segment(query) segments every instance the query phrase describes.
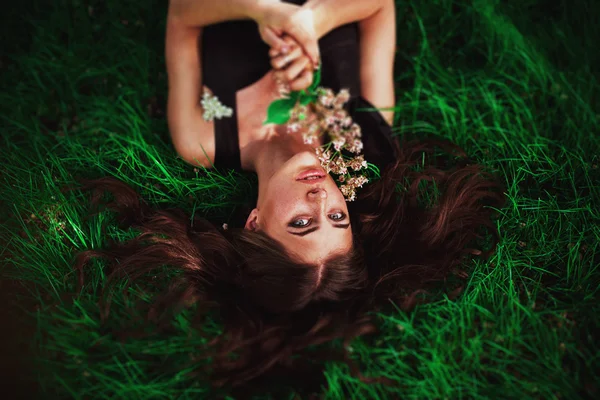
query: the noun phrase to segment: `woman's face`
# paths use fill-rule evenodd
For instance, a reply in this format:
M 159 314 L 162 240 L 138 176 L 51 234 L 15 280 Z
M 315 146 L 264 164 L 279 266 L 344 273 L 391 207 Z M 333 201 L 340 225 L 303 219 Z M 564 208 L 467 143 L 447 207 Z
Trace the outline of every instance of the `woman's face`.
M 289 252 L 298 254 L 305 262 L 318 263 L 336 253 L 348 252 L 352 247 L 352 234 L 346 201 L 331 176 L 324 171 L 314 153 L 309 150 L 295 155 L 287 161 L 272 175 L 259 195 L 257 208 L 252 211 L 246 224 L 247 229 L 260 230 L 281 243 Z

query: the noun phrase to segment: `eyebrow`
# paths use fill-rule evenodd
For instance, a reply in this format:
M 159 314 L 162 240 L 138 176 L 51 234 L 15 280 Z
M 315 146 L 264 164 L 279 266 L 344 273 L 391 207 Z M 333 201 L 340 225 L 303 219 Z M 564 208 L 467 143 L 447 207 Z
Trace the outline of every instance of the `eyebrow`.
M 296 232 L 288 231 L 290 234 L 303 237 L 319 229 L 320 229 L 318 225 L 314 227 L 310 228 L 302 232 Z M 347 224 L 336 224 L 332 225 L 336 228 L 343 229 L 348 229 L 350 225 L 350 223 L 345 223 Z

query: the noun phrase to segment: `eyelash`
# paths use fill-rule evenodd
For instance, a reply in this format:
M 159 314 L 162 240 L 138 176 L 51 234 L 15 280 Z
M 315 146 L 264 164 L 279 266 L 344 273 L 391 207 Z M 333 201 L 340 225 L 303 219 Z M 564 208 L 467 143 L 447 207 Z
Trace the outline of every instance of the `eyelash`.
M 293 221 L 289 224 L 290 227 L 295 228 L 305 228 L 310 225 L 311 221 L 312 223 L 312 218 L 307 218 L 308 222 L 304 225 L 296 225 L 296 222 L 303 220 L 304 219 L 297 219 Z M 336 219 L 331 219 L 337 222 L 341 221 L 346 218 L 346 214 L 342 212 L 338 212 L 336 213 L 327 215 L 330 217 L 332 215 L 336 214 L 340 214 L 341 216 L 340 218 Z

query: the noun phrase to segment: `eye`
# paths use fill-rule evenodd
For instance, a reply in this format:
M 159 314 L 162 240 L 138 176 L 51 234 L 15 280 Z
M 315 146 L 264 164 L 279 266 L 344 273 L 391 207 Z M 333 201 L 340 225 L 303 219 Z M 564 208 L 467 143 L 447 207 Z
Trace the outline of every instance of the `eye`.
M 293 221 L 288 225 L 291 227 L 298 228 L 302 228 L 306 227 L 311 224 L 311 219 L 309 218 L 301 218 Z
M 334 221 L 340 221 L 345 219 L 346 217 L 346 215 L 342 212 L 337 212 L 333 214 L 329 214 L 329 218 L 333 220 Z

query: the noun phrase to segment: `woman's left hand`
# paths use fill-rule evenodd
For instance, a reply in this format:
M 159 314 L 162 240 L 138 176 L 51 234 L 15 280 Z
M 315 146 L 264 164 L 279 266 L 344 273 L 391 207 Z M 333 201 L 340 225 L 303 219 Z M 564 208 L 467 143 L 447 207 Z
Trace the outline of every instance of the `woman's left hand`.
M 260 16 L 256 20 L 259 26 L 259 31 L 262 39 L 271 47 L 283 53 L 291 51 L 282 39 L 286 35 L 291 36 L 306 54 L 315 68 L 319 63 L 318 28 L 314 16 L 314 12 L 310 9 L 299 6 L 294 4 L 282 2 L 278 0 L 271 0 L 266 3 Z
M 289 36 L 285 36 L 282 38 L 289 50 L 287 53 L 283 54 L 277 48 L 271 48 L 269 52 L 271 59 L 271 65 L 275 71 L 274 77 L 282 90 L 282 94 L 292 91 L 298 91 L 306 89 L 312 84 L 314 68 L 312 62 L 295 40 Z

